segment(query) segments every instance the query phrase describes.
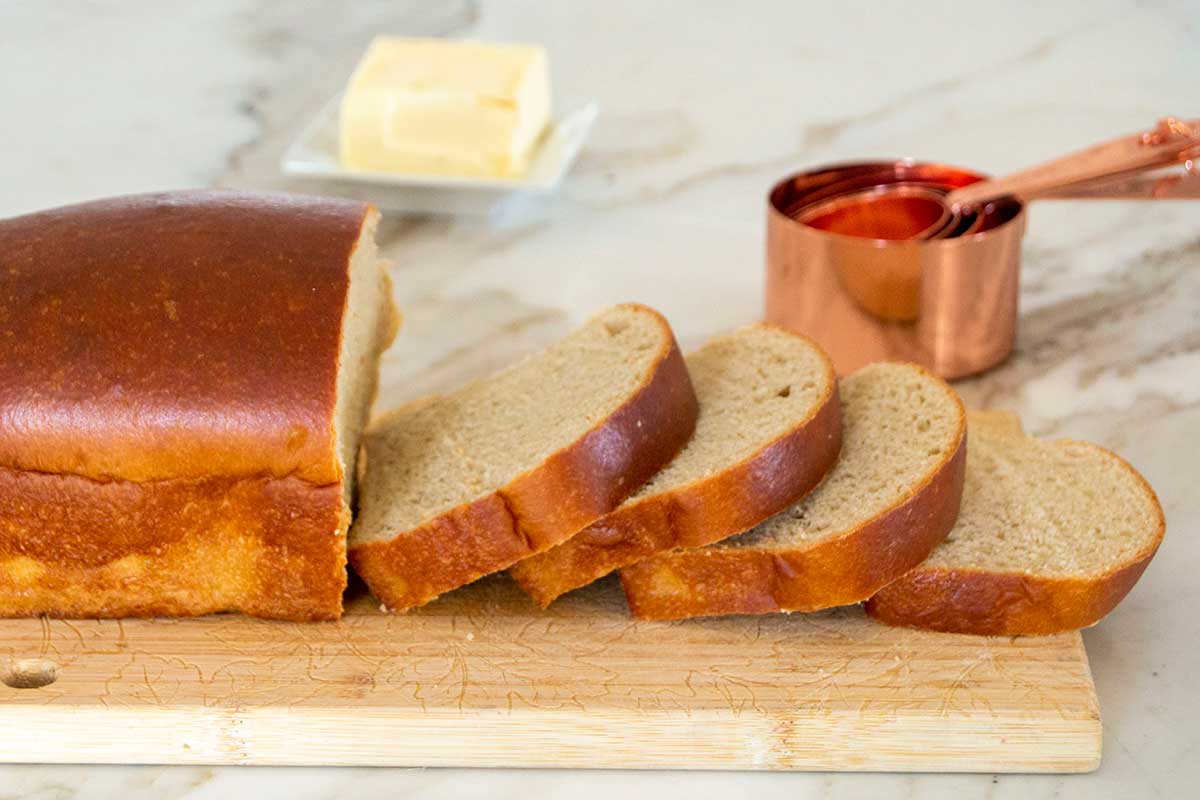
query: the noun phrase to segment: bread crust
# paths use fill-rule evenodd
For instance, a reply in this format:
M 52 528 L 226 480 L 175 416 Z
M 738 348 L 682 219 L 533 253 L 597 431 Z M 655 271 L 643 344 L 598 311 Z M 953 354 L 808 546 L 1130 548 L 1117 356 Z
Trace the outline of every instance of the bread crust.
M 334 422 L 339 348 L 351 257 L 373 209 L 364 203 L 222 190 L 133 195 L 0 220 L 0 432 L 0 616 L 108 617 L 200 614 L 228 610 L 295 621 L 340 617 L 349 513 L 343 498 Z
M 563 593 L 592 582 L 614 570 L 675 547 L 702 547 L 746 530 L 791 505 L 812 490 L 833 467 L 841 447 L 842 416 L 833 364 L 823 355 L 827 388 L 808 416 L 752 454 L 718 472 L 677 488 L 622 505 L 554 548 L 513 565 L 509 573 L 543 609 Z
M 190 191 L 120 197 L 40 212 L 0 222 L 0 329 L 8 334 L 0 345 L 0 467 L 56 474 L 68 473 L 98 480 L 150 481 L 228 476 L 290 476 L 321 486 L 341 480 L 332 427 L 340 328 L 348 284 L 348 263 L 370 208 L 364 203 L 297 196 L 227 191 Z
M 350 545 L 349 562 L 388 611 L 399 611 L 425 604 L 441 594 L 490 573 L 503 570 L 523 558 L 547 550 L 609 512 L 675 456 L 693 432 L 698 412 L 697 400 L 682 356 L 667 321 L 653 309 L 635 306 L 654 315 L 663 328 L 665 343 L 644 382 L 619 408 L 576 441 L 552 454 L 541 464 L 497 490 L 456 507 L 390 539 Z M 370 447 L 365 480 L 370 481 Z
M 348 523 L 340 485 L 314 486 L 297 478 L 208 478 L 141 483 L 130 481 L 99 482 L 77 476 L 0 470 L 0 615 L 10 617 L 45 615 L 60 617 L 188 616 L 235 610 L 257 616 L 298 621 L 337 619 L 341 614 L 341 597 L 346 584 L 344 531 Z
M 1131 590 L 1157 551 L 1165 532 L 1165 518 L 1156 494 L 1143 477 L 1127 462 L 1107 449 L 1088 445 L 1120 463 L 1152 499 L 1157 513 L 1156 531 L 1149 544 L 1128 560 L 1102 575 L 1073 577 L 1043 576 L 972 569 L 918 566 L 876 593 L 866 604 L 867 614 L 889 625 L 985 635 L 1046 635 L 1089 627 L 1108 614 Z
M 960 402 L 957 444 L 932 473 L 899 502 L 845 534 L 803 549 L 708 548 L 667 552 L 621 569 L 620 577 L 632 613 L 638 618 L 661 620 L 723 615 L 815 610 L 861 602 L 924 560 L 953 528 L 961 501 L 966 459 L 965 417 Z

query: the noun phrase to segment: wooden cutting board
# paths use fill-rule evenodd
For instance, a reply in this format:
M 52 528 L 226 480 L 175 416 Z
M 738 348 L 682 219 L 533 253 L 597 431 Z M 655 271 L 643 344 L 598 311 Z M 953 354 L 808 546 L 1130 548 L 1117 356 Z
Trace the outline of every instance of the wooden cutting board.
M 1020 639 L 972 637 L 892 629 L 872 622 L 855 608 L 817 614 L 649 623 L 630 620 L 618 587 L 611 580 L 569 596 L 544 613 L 537 610 L 505 577 L 483 581 L 410 615 L 385 616 L 360 592 L 342 622 L 311 625 L 266 622 L 230 615 L 187 620 L 115 621 L 8 620 L 0 622 L 1 759 L 5 761 L 234 764 L 388 765 L 841 770 L 1086 771 L 1098 766 L 1102 736 L 1097 701 L 1079 634 Z

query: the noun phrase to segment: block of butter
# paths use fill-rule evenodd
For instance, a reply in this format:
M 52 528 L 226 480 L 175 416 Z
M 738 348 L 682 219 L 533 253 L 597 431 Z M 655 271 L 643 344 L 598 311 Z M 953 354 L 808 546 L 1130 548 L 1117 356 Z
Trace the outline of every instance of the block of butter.
M 341 164 L 348 169 L 464 176 L 515 177 L 526 172 L 532 152 L 552 113 L 546 50 L 538 46 L 379 37 L 372 42 L 352 76 L 340 104 L 339 149 Z

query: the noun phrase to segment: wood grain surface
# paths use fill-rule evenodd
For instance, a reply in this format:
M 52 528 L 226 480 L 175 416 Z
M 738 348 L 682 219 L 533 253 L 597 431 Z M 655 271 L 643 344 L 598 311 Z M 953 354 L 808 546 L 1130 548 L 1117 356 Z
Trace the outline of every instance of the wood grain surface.
M 542 612 L 505 577 L 480 582 L 408 615 L 382 615 L 369 597 L 358 594 L 340 623 L 294 624 L 221 615 L 187 620 L 64 621 L 0 620 L 0 761 L 71 762 L 870 770 L 1085 771 L 1098 766 L 1101 738 L 1098 706 L 1079 634 L 1023 639 L 974 637 L 894 629 L 869 621 L 857 607 L 818 613 L 657 623 L 631 620 L 617 585 L 609 580 L 568 596 Z

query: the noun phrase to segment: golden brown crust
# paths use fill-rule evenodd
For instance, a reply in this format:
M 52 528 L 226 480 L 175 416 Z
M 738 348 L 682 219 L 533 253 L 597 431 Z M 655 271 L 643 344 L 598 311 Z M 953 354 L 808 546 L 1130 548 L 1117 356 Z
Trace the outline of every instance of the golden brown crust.
M 229 610 L 294 620 L 333 619 L 341 614 L 347 519 L 334 436 L 337 366 L 350 259 L 371 210 L 366 204 L 295 196 L 199 191 L 113 198 L 0 221 L 0 615 L 104 616 L 187 615 Z
M 79 476 L 0 470 L 0 616 L 116 617 L 202 614 L 227 610 L 296 621 L 334 619 L 341 615 L 341 596 L 345 586 L 345 514 L 339 484 L 317 487 L 295 478 L 217 478 L 140 483 L 129 481 L 96 482 Z
M 350 564 L 389 610 L 398 611 L 426 603 L 439 595 L 489 573 L 508 568 L 518 560 L 551 548 L 614 508 L 670 460 L 686 442 L 693 430 L 699 409 L 686 366 L 665 319 L 653 312 L 664 328 L 667 341 L 647 379 L 620 408 L 577 441 L 551 455 L 546 461 L 498 490 L 443 513 L 412 530 L 400 532 L 392 538 L 350 546 Z
M 961 500 L 966 458 L 965 419 L 960 408 L 958 445 L 946 455 L 939 467 L 903 500 L 850 532 L 803 549 L 713 547 L 667 552 L 621 569 L 620 576 L 633 615 L 645 619 L 664 619 L 787 611 L 809 611 L 861 602 L 924 560 L 953 528 Z
M 622 505 L 554 548 L 515 564 L 510 570 L 511 577 L 544 608 L 563 593 L 592 582 L 614 570 L 673 547 L 701 547 L 747 530 L 790 505 L 812 490 L 833 466 L 841 447 L 842 419 L 833 364 L 825 359 L 827 389 L 808 417 L 736 464 L 687 485 Z
M 1154 556 L 1165 533 L 1165 517 L 1153 489 L 1133 467 L 1111 451 L 1088 445 L 1120 463 L 1152 499 L 1157 512 L 1156 532 L 1149 544 L 1134 556 L 1103 575 L 1070 577 L 1017 574 L 974 569 L 918 566 L 893 583 L 881 589 L 866 603 L 867 614 L 887 624 L 952 632 L 988 635 L 1045 635 L 1089 627 L 1105 616 L 1128 594 Z
M 970 570 L 917 568 L 879 591 L 866 604 L 867 614 L 889 625 L 922 628 L 940 631 L 989 635 L 1042 635 L 1074 630 L 1095 624 L 1121 601 L 1140 577 L 1152 557 L 1153 553 L 1106 575 L 1092 579 L 1041 577 Z
M 152 481 L 212 476 L 295 476 L 318 485 L 340 481 L 332 428 L 340 325 L 348 286 L 348 262 L 369 209 L 364 203 L 296 196 L 219 191 L 131 195 L 0 220 L 0 466 L 49 473 L 69 473 L 100 480 Z

